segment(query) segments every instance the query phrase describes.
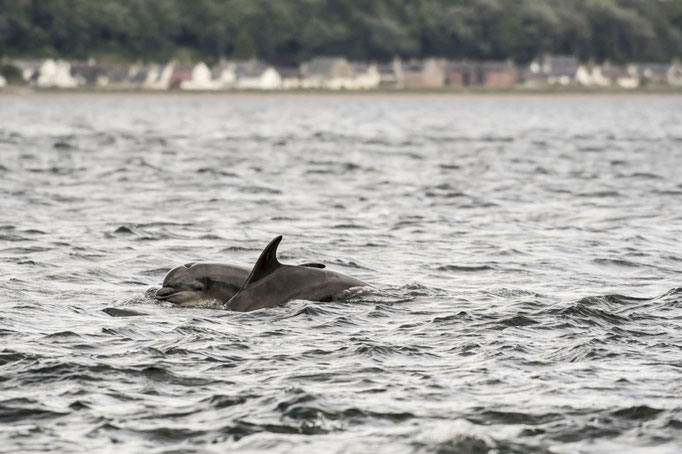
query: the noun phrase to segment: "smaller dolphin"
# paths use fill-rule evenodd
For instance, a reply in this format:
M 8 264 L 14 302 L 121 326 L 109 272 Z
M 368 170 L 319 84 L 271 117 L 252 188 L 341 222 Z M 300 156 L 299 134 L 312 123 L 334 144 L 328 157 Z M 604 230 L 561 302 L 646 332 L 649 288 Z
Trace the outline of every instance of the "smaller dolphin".
M 214 263 L 189 263 L 172 269 L 165 277 L 162 286 L 155 294 L 155 299 L 168 301 L 180 306 L 188 307 L 207 304 L 212 301 L 216 301 L 224 303 L 230 300 L 240 289 L 249 275 L 249 269 L 244 267 Z M 309 263 L 300 265 L 305 267 L 324 268 L 324 264 Z
M 245 312 L 263 308 L 275 307 L 293 299 L 301 299 L 313 301 L 321 301 L 328 300 L 350 288 L 369 286 L 364 282 L 336 272 L 308 267 L 285 265 L 280 263 L 276 258 L 277 248 L 283 237 L 279 236 L 271 241 L 263 251 L 248 277 L 241 288 L 227 303 L 227 308 L 231 310 Z
M 156 292 L 155 299 L 168 301 L 180 306 L 192 306 L 204 304 L 210 301 L 226 302 L 236 294 L 248 276 L 249 269 L 231 265 L 211 263 L 189 263 L 172 269 L 166 276 L 160 289 Z

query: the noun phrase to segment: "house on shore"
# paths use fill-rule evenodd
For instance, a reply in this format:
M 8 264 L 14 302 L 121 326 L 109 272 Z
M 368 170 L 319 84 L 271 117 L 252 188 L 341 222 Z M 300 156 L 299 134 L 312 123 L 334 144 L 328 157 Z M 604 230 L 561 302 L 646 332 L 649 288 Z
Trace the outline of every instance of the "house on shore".
M 150 66 L 142 86 L 146 89 L 157 90 L 166 90 L 170 87 L 171 79 L 173 72 L 173 64 L 162 65 L 154 64 Z
M 180 88 L 184 90 L 216 90 L 221 88 L 221 82 L 213 79 L 213 75 L 212 72 L 206 64 L 202 62 L 199 62 L 192 67 L 190 73 L 190 77 L 188 80 L 184 79 L 180 82 Z
M 399 83 L 402 78 L 400 59 L 395 59 L 390 63 L 382 63 L 377 65 L 377 70 L 379 74 L 379 87 L 389 87 L 393 88 L 398 87 Z
M 490 88 L 507 88 L 515 86 L 517 82 L 517 70 L 511 62 L 503 61 L 485 61 L 477 62 L 459 61 L 457 62 L 449 62 L 445 65 L 446 81 L 446 85 L 457 87 L 480 86 Z
M 233 88 L 236 83 L 236 76 L 235 67 L 234 63 L 223 60 L 216 66 L 212 69 L 211 74 L 212 79 L 219 89 L 224 89 Z
M 74 88 L 78 86 L 78 82 L 71 74 L 71 65 L 68 61 L 61 60 L 45 59 L 40 67 L 38 77 L 35 84 L 40 87 L 59 88 Z
M 577 76 L 580 66 L 580 65 L 576 57 L 569 55 L 546 55 L 543 62 L 542 67 L 543 73 L 547 75 L 547 80 L 550 85 L 557 85 L 566 86 L 574 84 L 577 82 Z
M 609 63 L 606 63 L 601 66 L 601 74 L 608 80 L 608 84 L 617 86 L 621 88 L 632 89 L 639 87 L 640 81 L 636 67 L 632 64 L 624 66 L 618 65 L 613 65 Z
M 144 84 L 148 77 L 150 72 L 150 69 L 148 65 L 136 64 L 130 67 L 129 76 L 127 81 L 126 79 L 126 84 L 132 87 L 137 88 L 141 88 Z
M 134 74 L 130 66 L 123 64 L 105 64 L 101 75 L 97 78 L 97 85 L 101 87 L 125 87 L 130 85 L 130 80 Z
M 16 59 L 11 61 L 11 64 L 19 70 L 23 79 L 26 83 L 33 84 L 37 79 L 41 65 L 42 65 L 42 60 L 34 59 Z
M 406 88 L 439 88 L 444 86 L 446 78 L 445 64 L 444 60 L 432 58 L 422 60 L 411 60 L 405 63 L 401 62 L 399 86 Z
M 254 60 L 246 62 L 235 62 L 236 88 L 240 89 L 257 90 L 271 90 L 281 88 L 282 84 L 282 80 L 280 75 L 275 68 L 261 61 Z
M 456 62 L 448 62 L 445 67 L 446 84 L 449 86 L 458 87 L 466 87 L 479 84 L 480 80 L 476 63 L 465 61 L 458 61 Z
M 357 90 L 364 90 L 373 89 L 379 87 L 381 79 L 377 64 L 373 63 L 352 63 L 353 75 L 351 83 L 347 88 Z
M 663 85 L 667 84 L 667 75 L 670 65 L 663 63 L 636 63 L 637 73 L 641 84 L 646 85 Z
M 71 75 L 77 82 L 79 86 L 85 85 L 90 86 L 96 85 L 99 76 L 102 71 L 102 67 L 98 65 L 92 60 L 86 61 L 88 62 L 78 61 L 71 62 L 71 67 L 70 71 Z
M 341 57 L 337 58 L 333 57 L 319 57 L 301 65 L 301 88 L 314 89 L 325 88 L 335 90 L 352 88 L 354 76 L 354 71 L 352 66 L 347 59 Z
M 592 83 L 590 80 L 591 76 L 586 68 L 582 68 L 578 61 L 574 56 L 566 55 L 550 55 L 546 54 L 540 58 L 533 60 L 521 73 L 520 79 L 525 86 L 533 88 L 551 85 L 567 86 L 579 83 L 587 85 Z
M 180 89 L 183 83 L 192 80 L 192 75 L 193 65 L 185 64 L 180 64 L 175 66 L 174 64 L 169 83 L 169 88 L 174 89 Z
M 28 83 L 39 87 L 50 88 L 73 88 L 79 85 L 79 80 L 72 76 L 71 71 L 71 63 L 66 61 L 50 59 L 40 60 L 30 60 L 18 59 L 11 61 L 12 65 L 19 69 L 24 80 Z
M 302 75 L 301 71 L 300 66 L 276 66 L 275 68 L 280 75 L 282 82 L 281 88 L 286 90 L 293 89 L 300 89 L 302 86 Z
M 666 80 L 669 85 L 678 87 L 682 87 L 682 64 L 678 61 L 674 61 L 670 66 L 666 74 Z
M 511 61 L 484 61 L 479 64 L 480 81 L 482 86 L 489 88 L 509 88 L 515 86 L 517 82 L 517 72 L 515 67 Z

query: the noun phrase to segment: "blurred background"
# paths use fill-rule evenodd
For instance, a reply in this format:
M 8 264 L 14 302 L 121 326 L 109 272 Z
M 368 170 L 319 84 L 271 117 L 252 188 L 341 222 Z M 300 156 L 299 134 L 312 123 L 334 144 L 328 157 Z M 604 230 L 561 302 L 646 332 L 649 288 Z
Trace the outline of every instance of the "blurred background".
M 304 88 L 361 89 L 384 87 L 427 88 L 474 86 L 502 87 L 586 86 L 634 88 L 644 85 L 682 85 L 682 70 L 676 62 L 682 54 L 682 0 L 417 0 L 339 1 L 316 0 L 202 0 L 198 1 L 110 0 L 97 1 L 81 0 L 1 0 L 0 5 L 0 46 L 2 85 L 23 84 L 64 87 L 89 86 L 159 89 L 281 89 Z

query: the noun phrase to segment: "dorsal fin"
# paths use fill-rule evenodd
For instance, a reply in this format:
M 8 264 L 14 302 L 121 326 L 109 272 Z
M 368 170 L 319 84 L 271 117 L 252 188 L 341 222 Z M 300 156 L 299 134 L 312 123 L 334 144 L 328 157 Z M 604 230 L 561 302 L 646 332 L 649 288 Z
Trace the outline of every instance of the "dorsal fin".
M 242 286 L 242 290 L 273 272 L 281 266 L 276 257 L 277 248 L 282 239 L 281 235 L 274 238 L 265 248 L 261 254 L 248 277 Z

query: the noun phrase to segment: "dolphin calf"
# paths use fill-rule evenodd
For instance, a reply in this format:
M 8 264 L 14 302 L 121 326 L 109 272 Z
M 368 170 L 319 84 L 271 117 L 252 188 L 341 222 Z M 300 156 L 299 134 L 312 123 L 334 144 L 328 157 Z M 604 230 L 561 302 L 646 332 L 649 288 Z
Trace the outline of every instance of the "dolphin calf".
M 227 308 L 231 310 L 245 312 L 263 308 L 274 307 L 294 299 L 301 299 L 315 301 L 328 300 L 349 288 L 368 286 L 366 283 L 342 274 L 312 267 L 285 265 L 278 261 L 276 255 L 278 246 L 283 236 L 277 236 L 265 248 L 241 288 L 227 303 Z
M 180 306 L 193 306 L 202 305 L 212 301 L 216 301 L 224 303 L 230 300 L 241 288 L 249 275 L 249 269 L 244 267 L 214 263 L 189 263 L 172 269 L 165 277 L 161 288 L 155 294 L 155 299 L 168 301 Z M 324 268 L 326 265 L 315 263 L 307 263 L 299 266 L 314 268 Z
M 189 263 L 172 269 L 165 277 L 161 288 L 156 292 L 155 299 L 168 301 L 181 306 L 191 306 L 204 304 L 210 301 L 226 302 L 236 294 L 243 284 L 248 276 L 249 272 L 247 268 L 231 265 L 212 263 Z

